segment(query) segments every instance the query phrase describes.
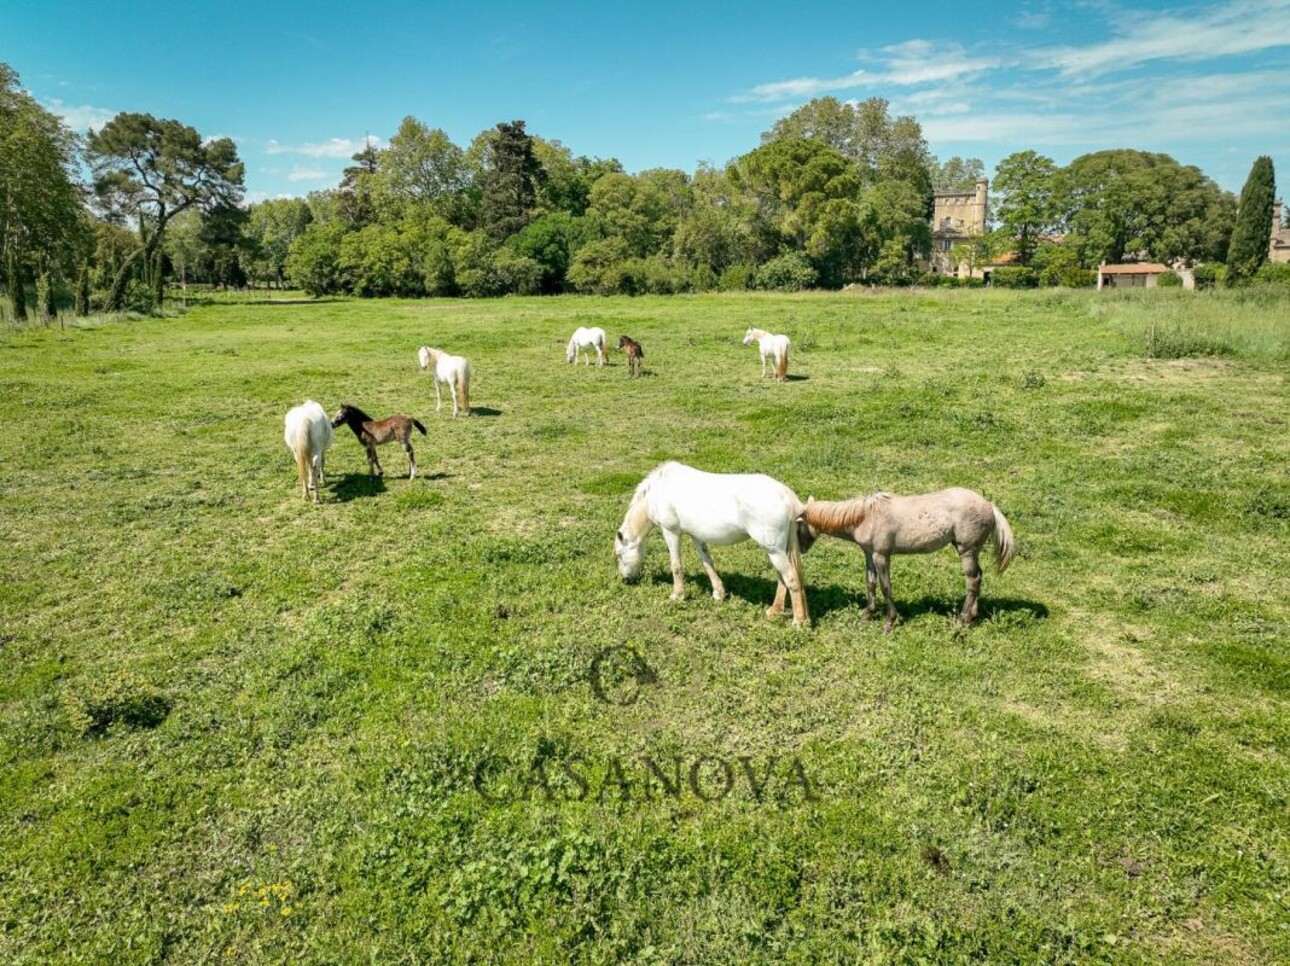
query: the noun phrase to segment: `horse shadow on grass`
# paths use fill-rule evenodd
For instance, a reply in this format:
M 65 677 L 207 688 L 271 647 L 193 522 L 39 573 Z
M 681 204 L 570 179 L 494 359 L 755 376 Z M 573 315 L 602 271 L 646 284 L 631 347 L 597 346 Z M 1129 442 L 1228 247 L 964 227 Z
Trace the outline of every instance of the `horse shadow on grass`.
M 807 578 L 806 586 L 808 606 L 813 619 L 817 620 L 832 612 L 865 609 L 866 597 L 863 588 L 858 590 L 834 583 L 826 584 L 813 583 Z M 1001 617 L 1005 620 L 1027 622 L 1045 620 L 1050 615 L 1047 606 L 1035 601 L 1013 598 L 983 596 L 980 600 L 977 624 Z M 728 596 L 737 597 L 755 605 L 769 607 L 775 596 L 777 581 L 768 577 L 731 573 L 721 575 Z M 907 621 L 926 615 L 954 619 L 962 605 L 962 597 L 952 599 L 941 596 L 926 595 L 912 600 L 896 600 L 900 621 Z M 687 596 L 710 595 L 711 591 L 706 575 L 687 573 Z M 660 572 L 654 576 L 653 583 L 671 587 L 671 574 Z M 880 623 L 886 613 L 880 590 L 875 621 Z
M 784 381 L 789 382 L 794 382 L 809 381 L 809 376 L 798 374 L 786 374 Z
M 763 608 L 769 607 L 774 599 L 778 582 L 773 578 L 717 571 L 721 577 L 728 597 L 735 597 Z M 808 583 L 806 589 L 808 608 L 815 619 L 833 611 L 856 606 L 854 594 L 838 584 L 822 585 Z M 705 574 L 686 573 L 687 597 L 711 596 L 711 586 Z M 671 588 L 671 573 L 657 573 L 651 582 Z M 790 602 L 786 597 L 785 611 L 791 613 Z
M 975 623 L 979 624 L 997 618 L 1024 622 L 1045 620 L 1049 615 L 1049 609 L 1042 603 L 1024 599 L 989 596 L 988 591 L 983 591 L 978 603 L 978 615 Z M 903 601 L 897 597 L 896 606 L 901 619 L 906 620 L 925 615 L 956 617 L 963 603 L 963 595 L 951 599 L 943 596 L 925 595 L 918 598 Z M 859 606 L 863 608 L 865 599 L 861 592 L 852 595 Z M 885 607 L 879 590 L 878 615 L 884 613 Z
M 502 410 L 486 407 L 472 406 L 470 412 L 471 418 L 478 417 L 483 417 L 485 418 L 498 416 L 502 414 Z
M 387 490 L 384 477 L 374 477 L 367 473 L 347 473 L 339 478 L 332 488 L 338 502 L 344 503 L 357 499 L 377 496 Z

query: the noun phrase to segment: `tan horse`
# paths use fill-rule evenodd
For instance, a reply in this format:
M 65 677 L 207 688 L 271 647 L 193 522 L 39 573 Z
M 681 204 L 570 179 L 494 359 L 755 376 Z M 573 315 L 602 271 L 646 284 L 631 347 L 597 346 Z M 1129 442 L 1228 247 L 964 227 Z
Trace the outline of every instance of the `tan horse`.
M 426 431 L 423 425 L 416 419 L 402 415 L 395 415 L 382 420 L 374 420 L 355 406 L 343 404 L 331 421 L 333 428 L 343 424 L 348 426 L 365 449 L 369 465 L 369 470 L 373 476 L 383 476 L 384 472 L 379 463 L 376 452 L 376 446 L 395 440 L 401 443 L 409 460 L 410 469 L 409 480 L 416 477 L 416 464 L 410 440 L 413 427 L 425 436 Z
M 939 492 L 915 496 L 896 496 L 884 493 L 837 502 L 809 500 L 799 522 L 799 543 L 804 554 L 821 533 L 857 543 L 866 555 L 867 603 L 863 617 L 871 619 L 877 608 L 875 584 L 880 582 L 887 607 L 884 631 L 890 632 L 898 617 L 890 584 L 890 557 L 895 554 L 929 553 L 951 544 L 959 554 L 966 583 L 966 598 L 958 620 L 968 625 L 976 618 L 982 573 L 978 553 L 987 540 L 993 540 L 998 572 L 1003 573 L 1017 552 L 1014 537 L 1006 518 L 991 502 L 970 489 L 951 488 Z

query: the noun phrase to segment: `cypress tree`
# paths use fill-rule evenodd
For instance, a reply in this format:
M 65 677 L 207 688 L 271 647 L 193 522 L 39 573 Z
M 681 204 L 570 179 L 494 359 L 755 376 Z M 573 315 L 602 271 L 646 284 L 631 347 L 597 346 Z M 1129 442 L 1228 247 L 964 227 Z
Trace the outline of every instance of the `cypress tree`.
M 1236 219 L 1229 245 L 1227 267 L 1227 284 L 1231 286 L 1252 278 L 1267 258 L 1271 236 L 1272 205 L 1275 199 L 1275 184 L 1273 163 L 1270 157 L 1262 156 L 1256 159 L 1241 193 Z

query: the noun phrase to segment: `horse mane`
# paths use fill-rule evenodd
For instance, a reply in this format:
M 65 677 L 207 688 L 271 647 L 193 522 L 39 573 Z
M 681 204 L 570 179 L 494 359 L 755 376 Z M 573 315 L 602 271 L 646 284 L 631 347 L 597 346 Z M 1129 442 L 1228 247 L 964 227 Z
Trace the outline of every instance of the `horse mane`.
M 871 495 L 840 501 L 816 501 L 808 502 L 802 516 L 809 526 L 818 532 L 829 533 L 836 533 L 854 530 L 874 509 L 876 505 L 890 499 L 890 494 L 880 492 Z
M 342 410 L 347 411 L 348 417 L 346 422 L 349 423 L 355 422 L 360 423 L 371 421 L 372 417 L 356 406 L 346 403 L 342 403 Z

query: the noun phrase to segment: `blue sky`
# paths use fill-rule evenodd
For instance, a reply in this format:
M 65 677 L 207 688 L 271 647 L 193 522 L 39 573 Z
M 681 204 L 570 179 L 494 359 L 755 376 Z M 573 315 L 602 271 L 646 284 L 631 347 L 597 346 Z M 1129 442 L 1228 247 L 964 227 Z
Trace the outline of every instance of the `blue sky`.
M 533 132 L 591 157 L 618 157 L 630 172 L 663 165 L 693 171 L 701 160 L 719 165 L 757 145 L 760 132 L 813 96 L 830 94 L 844 100 L 880 96 L 919 119 L 935 154 L 981 157 L 989 170 L 1011 151 L 1033 148 L 1064 163 L 1086 151 L 1122 146 L 1166 152 L 1238 191 L 1255 155 L 1272 154 L 1283 186 L 1290 186 L 1290 0 L 1227 0 L 1193 5 L 1138 2 L 852 3 L 639 4 L 621 10 L 608 3 L 339 3 L 332 0 L 172 5 L 136 0 L 7 0 L 0 28 L 0 58 L 16 69 L 30 93 L 82 131 L 124 109 L 177 118 L 209 136 L 233 136 L 247 165 L 248 197 L 253 200 L 331 187 L 365 135 L 384 143 L 407 114 L 446 131 L 463 148 L 483 127 L 521 117 Z

